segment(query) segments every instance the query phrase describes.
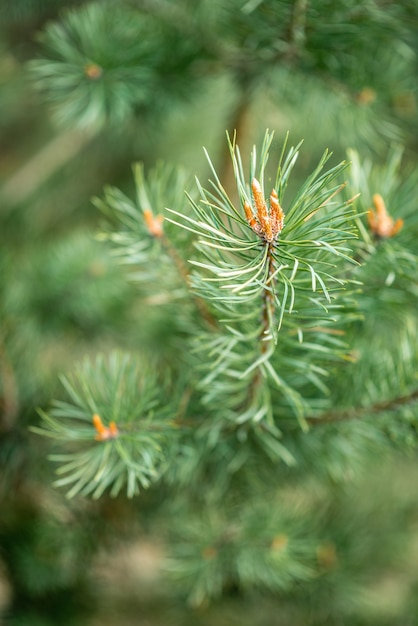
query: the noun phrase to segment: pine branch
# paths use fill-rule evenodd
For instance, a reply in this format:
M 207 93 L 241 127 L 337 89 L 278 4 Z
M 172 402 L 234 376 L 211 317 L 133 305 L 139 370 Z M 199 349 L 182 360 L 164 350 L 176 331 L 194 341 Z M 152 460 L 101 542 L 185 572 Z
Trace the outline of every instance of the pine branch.
M 197 269 L 193 275 L 193 285 L 199 295 L 212 303 L 219 317 L 220 329 L 214 336 L 209 333 L 196 341 L 196 352 L 201 354 L 202 368 L 208 372 L 201 382 L 205 403 L 216 409 L 221 405 L 229 419 L 237 424 L 258 423 L 266 418 L 273 429 L 274 414 L 279 402 L 273 410 L 271 394 L 273 389 L 279 392 L 286 407 L 291 406 L 303 427 L 307 408 L 291 377 L 303 374 L 321 389 L 318 374 L 325 374 L 307 357 L 299 359 L 295 372 L 296 359 L 290 355 L 290 347 L 301 339 L 301 326 L 325 323 L 324 343 L 302 342 L 302 349 L 320 352 L 334 360 L 341 348 L 327 328 L 328 311 L 339 308 L 333 303 L 340 288 L 347 283 L 347 265 L 351 260 L 343 241 L 355 235 L 351 223 L 355 215 L 349 207 L 351 201 L 336 203 L 335 198 L 345 185 L 327 186 L 345 167 L 343 163 L 325 173 L 320 173 L 329 157 L 325 155 L 286 211 L 281 208 L 289 177 L 296 160 L 299 146 L 281 154 L 275 183 L 271 192 L 268 207 L 264 190 L 269 149 L 273 136 L 267 133 L 258 159 L 254 147 L 250 168 L 250 184 L 246 179 L 239 150 L 233 141 L 230 148 L 240 206 L 236 206 L 227 193 L 210 160 L 213 177 L 210 189 L 205 189 L 198 183 L 201 200 L 200 204 L 189 198 L 195 218 L 171 209 L 172 223 L 198 236 L 197 248 L 201 256 L 190 261 Z M 334 270 L 339 258 L 341 263 L 341 279 Z M 323 313 L 315 314 L 315 304 Z M 312 296 L 318 289 L 322 295 Z M 327 213 L 331 202 L 335 206 Z M 295 337 L 294 328 L 299 327 Z
M 190 590 L 189 601 L 196 606 L 200 605 L 209 597 L 216 598 L 229 589 L 251 590 L 266 588 L 279 593 L 291 588 L 296 583 L 309 580 L 314 574 L 315 552 L 315 542 L 306 540 L 307 532 L 303 518 L 295 507 L 285 508 L 276 493 L 266 500 L 264 488 L 261 494 L 252 495 L 250 500 L 244 496 L 239 503 L 227 495 L 216 509 L 208 507 L 206 502 L 203 508 L 188 509 L 178 518 L 183 521 L 177 524 L 175 519 L 171 525 L 172 551 L 168 564 L 169 571 L 174 578 L 187 584 Z
M 19 395 L 17 382 L 12 364 L 7 354 L 4 344 L 0 340 L 0 374 L 1 386 L 0 409 L 0 432 L 10 430 L 13 426 L 18 415 L 19 407 Z
M 319 425 L 328 424 L 357 419 L 367 418 L 373 415 L 378 415 L 389 412 L 395 411 L 401 407 L 413 404 L 418 401 L 418 390 L 414 390 L 409 394 L 373 404 L 367 407 L 361 407 L 345 409 L 337 411 L 330 411 L 316 417 L 307 417 L 306 420 L 310 425 Z
M 191 277 L 186 264 L 179 254 L 176 248 L 172 244 L 165 234 L 163 232 L 161 239 L 162 246 L 172 260 L 174 265 L 177 269 L 179 277 L 182 279 L 200 315 L 201 319 L 205 321 L 209 327 L 213 328 L 217 327 L 217 322 L 207 306 L 206 302 L 201 298 L 192 290 Z
M 51 455 L 50 460 L 59 463 L 56 485 L 68 488 L 68 498 L 78 494 L 91 495 L 97 499 L 107 490 L 115 497 L 125 486 L 128 497 L 133 497 L 142 488 L 146 488 L 159 479 L 165 468 L 167 442 L 175 437 L 175 426 L 169 417 L 171 412 L 168 401 L 163 402 L 163 389 L 155 372 L 130 355 L 112 352 L 107 358 L 99 355 L 93 362 L 86 360 L 77 367 L 74 376 L 61 379 L 69 397 L 69 401 L 56 401 L 48 413 L 41 411 L 42 427 L 32 427 L 32 431 L 56 441 L 67 451 L 63 453 Z
M 238 97 L 229 116 L 228 125 L 228 131 L 230 136 L 235 136 L 241 146 L 246 146 L 248 142 L 247 139 L 249 134 L 250 124 L 251 90 L 247 79 L 238 81 Z M 221 154 L 219 172 L 219 176 L 224 188 L 228 194 L 233 197 L 236 192 L 236 182 L 233 164 L 231 157 L 229 144 L 225 143 Z
M 267 251 L 267 263 L 266 280 L 261 297 L 262 303 L 262 321 L 260 335 L 261 349 L 261 353 L 264 354 L 268 352 L 269 344 L 273 339 L 270 334 L 270 330 L 274 316 L 275 302 L 274 296 L 276 279 L 276 263 L 274 255 L 274 243 L 266 243 Z
M 131 278 L 152 290 L 151 299 L 155 297 L 156 286 L 164 290 L 165 302 L 171 293 L 175 299 L 181 294 L 183 300 L 192 300 L 202 320 L 210 327 L 215 327 L 217 323 L 206 303 L 191 287 L 192 281 L 188 267 L 180 254 L 175 242 L 175 235 L 171 232 L 167 232 L 168 220 L 163 216 L 167 205 L 182 207 L 184 203 L 184 188 L 187 182 L 183 172 L 170 166 L 158 165 L 145 176 L 143 164 L 137 164 L 133 167 L 136 189 L 136 204 L 115 188 L 105 188 L 104 199 L 95 198 L 94 203 L 104 214 L 117 221 L 120 230 L 115 231 L 113 225 L 108 232 L 100 235 L 101 239 L 110 240 L 115 246 L 115 251 L 121 262 L 136 268 Z
M 309 0 L 296 0 L 294 3 L 293 13 L 290 28 L 290 42 L 294 45 L 296 49 L 304 47 L 306 39 L 306 28 L 307 16 L 309 4 Z
M 12 208 L 28 199 L 33 194 L 50 178 L 83 150 L 95 137 L 97 133 L 90 131 L 77 132 L 73 129 L 63 132 L 54 137 L 35 155 L 4 184 L 0 191 L 7 208 Z
M 334 183 L 346 164 L 323 171 L 329 155 L 325 155 L 291 200 L 284 202 L 289 179 L 298 155 L 298 147 L 281 151 L 274 184 L 267 179 L 267 164 L 273 136 L 267 132 L 259 154 L 253 149 L 248 183 L 237 144 L 229 143 L 239 202 L 238 207 L 228 196 L 209 158 L 213 176 L 209 189 L 204 189 L 197 180 L 200 202 L 187 194 L 193 213 L 183 211 L 184 178 L 171 168 L 159 166 L 145 177 L 142 165 L 135 165 L 136 204 L 115 188 L 106 188 L 104 200 L 94 201 L 108 216 L 117 218 L 123 229 L 105 236 L 116 244 L 122 261 L 139 267 L 138 277 L 144 285 L 178 291 L 178 278 L 183 282 L 182 297 L 191 295 L 209 326 L 202 334 L 191 334 L 197 367 L 193 367 L 192 391 L 202 391 L 202 403 L 217 419 L 195 422 L 212 440 L 225 431 L 251 430 L 268 455 L 292 465 L 295 459 L 280 440 L 279 419 L 291 410 L 304 430 L 310 406 L 303 393 L 303 386 L 312 385 L 323 392 L 325 387 L 321 379 L 328 371 L 318 363 L 321 358 L 328 366 L 346 355 L 333 323 L 350 320 L 350 312 L 345 309 L 348 267 L 351 262 L 346 242 L 355 236 L 350 201 L 336 200 L 344 185 Z M 146 403 L 140 412 L 147 412 L 147 396 L 135 398 L 134 370 L 123 360 L 112 356 L 109 374 L 103 361 L 83 367 L 72 382 L 64 382 L 74 404 L 58 403 L 49 414 L 42 414 L 46 427 L 37 431 L 60 441 L 79 442 L 79 449 L 54 457 L 64 475 L 57 484 L 71 485 L 70 496 L 79 492 L 98 496 L 108 487 L 114 495 L 127 483 L 129 496 L 159 478 L 165 461 L 160 442 L 172 427 L 189 429 L 195 421 L 174 409 L 175 422 L 150 419 L 138 426 L 132 423 L 135 402 Z M 181 241 L 192 251 L 190 234 L 198 237 L 191 263 L 196 269 L 190 274 L 177 249 Z M 119 405 L 120 384 L 133 386 L 126 394 L 127 409 Z M 316 340 L 307 341 L 302 334 L 317 327 Z M 92 420 L 100 446 L 91 445 Z M 165 220 L 161 209 L 168 204 L 175 208 L 167 209 L 172 217 Z M 155 391 L 156 379 L 150 374 L 145 380 Z M 73 419 L 90 423 L 79 429 L 74 427 Z M 143 458 L 144 464 L 136 459 L 138 452 Z M 103 393 L 111 393 L 104 403 Z

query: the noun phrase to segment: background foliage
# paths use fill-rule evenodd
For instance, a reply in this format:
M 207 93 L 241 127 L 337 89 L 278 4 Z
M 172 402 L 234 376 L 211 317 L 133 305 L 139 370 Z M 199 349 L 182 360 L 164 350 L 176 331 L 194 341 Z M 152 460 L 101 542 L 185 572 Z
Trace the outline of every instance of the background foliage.
M 6 624 L 32 626 L 55 624 L 312 624 L 418 624 L 416 457 L 417 285 L 417 47 L 418 11 L 416 2 L 268 0 L 127 0 L 119 3 L 27 0 L 0 6 L 0 163 L 1 185 L 0 312 L 0 612 Z M 213 302 L 192 299 L 183 278 L 190 276 L 196 291 L 218 298 L 219 284 L 204 280 L 226 252 L 207 245 L 216 214 L 204 226 L 199 196 L 230 214 L 227 195 L 240 204 L 225 129 L 236 130 L 247 182 L 251 145 L 257 143 L 257 172 L 274 178 L 286 132 L 291 131 L 286 150 L 304 140 L 296 164 L 284 154 L 282 173 L 292 169 L 285 196 L 290 226 L 291 200 L 308 211 L 346 180 L 346 187 L 315 222 L 293 222 L 294 240 L 312 234 L 311 223 L 330 245 L 351 247 L 359 267 L 339 258 L 339 278 L 351 273 L 336 334 L 316 329 L 298 355 L 293 348 L 298 327 L 289 313 L 296 248 L 292 249 L 292 268 L 281 273 L 289 293 L 283 304 L 283 351 L 275 366 L 283 367 L 288 387 L 287 396 L 260 384 L 245 415 L 246 386 L 230 372 L 234 356 L 250 368 L 256 356 L 244 343 L 254 335 L 259 319 L 245 290 Z M 390 214 L 405 221 L 397 236 L 381 242 L 368 230 L 365 216 L 377 192 L 384 197 Z M 125 430 L 113 447 L 97 446 L 91 415 L 124 425 Z M 53 435 L 71 446 L 53 451 L 60 473 L 56 488 L 50 441 L 32 431 L 40 428 L 39 406 Z M 334 153 L 325 168 L 328 192 L 304 184 L 328 147 Z M 151 236 L 142 211 L 151 207 L 156 218 L 164 206 L 178 212 L 164 215 L 164 240 Z M 312 276 L 307 273 L 295 287 L 298 311 L 311 319 L 312 305 L 299 289 L 312 289 Z M 348 226 L 343 218 L 326 236 L 323 230 L 359 191 Z M 277 412 L 266 430 L 250 422 L 255 413 L 262 422 L 270 397 Z M 260 150 L 266 127 L 275 130 L 268 163 Z M 229 321 L 214 345 L 210 323 L 226 315 Z M 241 217 L 241 238 L 249 247 L 256 241 Z M 200 250 L 193 246 L 193 234 L 172 222 L 198 229 Z M 248 307 L 248 319 L 236 318 L 238 301 Z M 205 369 L 208 354 L 218 356 L 219 368 Z M 224 420 L 239 426 L 225 435 Z M 66 484 L 78 497 L 65 499 Z M 326 423 L 306 431 L 318 417 Z M 207 266 L 186 266 L 189 258 Z M 239 340 L 231 344 L 230 324 Z M 297 419 L 286 418 L 289 405 Z M 246 289 L 259 289 L 256 278 Z M 337 166 L 348 157 L 351 167 Z M 56 375 L 64 372 L 64 388 Z

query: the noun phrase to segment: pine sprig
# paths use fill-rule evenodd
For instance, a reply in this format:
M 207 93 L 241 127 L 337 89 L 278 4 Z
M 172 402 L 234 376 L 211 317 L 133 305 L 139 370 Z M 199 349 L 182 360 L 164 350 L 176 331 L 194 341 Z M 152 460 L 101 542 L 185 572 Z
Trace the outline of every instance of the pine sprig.
M 198 304 L 197 311 L 209 325 L 197 335 L 187 328 L 192 340 L 193 387 L 202 394 L 203 405 L 217 419 L 198 423 L 213 441 L 225 430 L 245 431 L 249 426 L 267 455 L 291 465 L 296 461 L 282 440 L 281 424 L 294 415 L 303 429 L 307 427 L 305 416 L 313 413 L 310 399 L 329 392 L 324 382 L 332 365 L 346 358 L 347 350 L 337 328 L 351 317 L 347 274 L 351 262 L 346 243 L 355 236 L 350 202 L 336 200 L 342 183 L 334 183 L 345 167 L 344 163 L 323 172 L 330 155 L 326 154 L 287 206 L 289 211 L 281 208 L 278 192 L 284 196 L 301 145 L 286 151 L 286 141 L 280 156 L 269 208 L 264 204 L 268 161 L 273 135 L 267 132 L 259 155 L 254 147 L 250 162 L 251 183 L 246 180 L 242 158 L 234 141 L 229 143 L 240 202 L 237 208 L 225 191 L 209 158 L 213 179 L 208 191 L 197 182 L 200 202 L 187 195 L 193 214 L 182 211 L 184 177 L 171 168 L 159 166 L 145 177 L 143 165 L 135 165 L 136 203 L 115 188 L 106 188 L 104 198 L 94 202 L 107 216 L 121 224 L 120 230 L 102 235 L 116 244 L 116 252 L 123 262 L 136 266 L 137 278 L 155 294 L 155 285 L 166 294 L 175 288 L 185 301 L 190 294 Z M 63 380 L 72 402 L 57 403 L 49 414 L 42 414 L 45 424 L 42 433 L 76 449 L 52 458 L 61 464 L 59 486 L 71 485 L 69 495 L 92 493 L 96 498 L 108 487 L 116 495 L 126 482 L 129 496 L 158 479 L 164 465 L 162 442 L 173 425 L 154 417 L 153 406 L 148 404 L 148 385 L 154 402 L 157 396 L 155 375 L 144 372 L 145 391 L 139 390 L 135 379 L 141 372 L 123 358 L 111 357 L 108 368 L 103 360 L 82 366 L 72 380 Z M 190 275 L 178 248 L 186 243 L 195 271 Z M 164 204 L 171 204 L 171 219 L 164 219 Z M 147 416 L 138 429 L 131 423 L 141 415 Z M 194 254 L 190 245 L 190 231 L 197 236 Z
M 357 222 L 360 235 L 356 252 L 357 257 L 361 260 L 361 265 L 356 272 L 359 279 L 364 285 L 361 305 L 365 314 L 390 319 L 397 308 L 401 316 L 406 313 L 405 305 L 418 295 L 418 282 L 416 276 L 416 268 L 418 261 L 418 246 L 414 233 L 418 224 L 416 208 L 416 187 L 418 180 L 415 172 L 403 171 L 403 150 L 398 146 L 389 151 L 386 162 L 380 165 L 374 164 L 368 159 L 361 159 L 357 152 L 349 151 L 352 163 L 349 194 L 354 187 L 360 191 L 358 206 L 359 215 Z M 379 310 L 374 312 L 378 298 Z
M 234 140 L 229 143 L 237 185 L 238 204 L 228 196 L 209 158 L 213 178 L 207 190 L 197 181 L 199 200 L 186 193 L 192 213 L 184 210 L 183 178 L 172 169 L 160 166 L 146 177 L 142 165 L 134 166 L 137 194 L 135 203 L 115 188 L 106 188 L 104 199 L 95 201 L 107 216 L 118 221 L 121 230 L 103 236 L 117 245 L 117 253 L 123 262 L 136 265 L 139 280 L 155 294 L 155 288 L 181 292 L 181 302 L 196 301 L 195 313 L 206 323 L 193 325 L 187 306 L 178 308 L 190 349 L 181 362 L 188 368 L 188 397 L 193 396 L 191 413 L 174 410 L 176 431 L 184 434 L 195 424 L 197 437 L 212 447 L 223 440 L 252 441 L 270 460 L 292 466 L 299 462 L 292 443 L 297 425 L 305 433 L 311 425 L 334 421 L 331 408 L 336 402 L 341 408 L 334 416 L 352 415 L 352 408 L 340 402 L 347 389 L 341 390 L 334 379 L 344 368 L 349 375 L 364 370 L 368 381 L 382 382 L 382 378 L 368 370 L 365 362 L 358 368 L 353 333 L 360 325 L 356 299 L 360 288 L 367 293 L 369 271 L 365 259 L 387 249 L 371 238 L 356 240 L 356 223 L 365 230 L 364 217 L 352 208 L 353 194 L 345 192 L 340 176 L 346 167 L 345 162 L 326 170 L 330 155 L 325 153 L 316 168 L 289 200 L 287 188 L 300 148 L 282 148 L 269 201 L 265 199 L 270 185 L 268 162 L 273 136 L 267 132 L 259 154 L 253 149 L 249 166 L 250 181 L 246 179 L 243 161 Z M 127 483 L 129 496 L 158 479 L 166 463 L 164 444 L 171 436 L 173 424 L 166 420 L 167 410 L 158 409 L 156 419 L 152 403 L 160 395 L 155 373 L 144 371 L 145 390 L 151 389 L 151 406 L 135 381 L 142 372 L 113 357 L 108 371 L 101 360 L 80 370 L 74 379 L 64 382 L 72 402 L 56 403 L 50 414 L 44 414 L 45 427 L 40 432 L 75 448 L 53 458 L 61 463 L 59 485 L 72 485 L 69 493 L 92 493 L 97 497 L 108 487 L 114 495 Z M 370 405 L 379 406 L 381 386 L 377 385 Z M 408 373 L 402 388 L 411 393 L 412 377 Z M 361 269 L 353 259 L 350 246 L 363 261 Z M 147 417 L 134 427 L 132 415 Z M 190 255 L 191 274 L 183 258 L 184 253 Z M 178 460 L 170 449 L 171 463 L 181 462 L 181 452 Z M 366 398 L 370 388 L 357 396 Z M 233 453 L 231 465 L 238 463 Z M 376 371 L 384 371 L 380 362 Z M 128 402 L 129 415 L 123 402 Z M 352 384 L 361 387 L 361 380 Z M 127 386 L 129 393 L 120 393 Z
M 187 525 L 172 524 L 171 535 L 173 548 L 167 564 L 168 573 L 176 580 L 181 581 L 189 590 L 189 602 L 196 606 L 200 605 L 208 598 L 216 598 L 229 589 L 239 588 L 245 590 L 268 589 L 274 593 L 292 589 L 294 585 L 312 578 L 314 574 L 315 554 L 315 542 L 306 538 L 306 529 L 296 510 L 283 510 L 279 494 L 269 494 L 273 497 L 268 500 L 254 499 L 241 505 L 226 501 L 218 511 L 212 509 L 209 516 L 201 511 L 187 511 Z
M 160 163 L 145 176 L 143 164 L 137 163 L 133 168 L 136 192 L 136 198 L 134 202 L 116 187 L 105 187 L 103 198 L 94 198 L 93 202 L 109 220 L 109 226 L 106 231 L 99 235 L 99 239 L 112 241 L 114 253 L 120 262 L 131 267 L 130 277 L 144 288 L 152 291 L 155 297 L 155 285 L 168 297 L 184 296 L 184 277 L 178 276 L 185 272 L 181 259 L 176 253 L 169 241 L 170 235 L 167 235 L 167 223 L 164 218 L 164 208 L 168 203 L 180 207 L 184 202 L 184 189 L 187 184 L 185 173 L 170 166 Z M 183 236 L 182 243 L 186 243 Z
M 359 238 L 355 246 L 355 253 L 360 262 L 352 274 L 361 285 L 358 303 L 361 318 L 347 328 L 346 338 L 351 348 L 351 364 L 348 359 L 343 378 L 339 369 L 334 371 L 331 389 L 332 408 L 315 414 L 308 420 L 312 425 L 358 419 L 364 421 L 379 419 L 380 427 L 395 439 L 407 436 L 410 444 L 415 438 L 416 420 L 412 418 L 417 390 L 416 367 L 417 363 L 416 310 L 414 303 L 418 294 L 416 277 L 417 257 L 416 237 L 412 236 L 417 224 L 415 192 L 417 180 L 415 173 L 402 172 L 402 150 L 397 146 L 389 151 L 385 164 L 374 164 L 368 159 L 362 159 L 356 151 L 349 151 L 352 162 L 347 195 L 360 190 L 360 195 L 357 201 Z M 377 351 L 379 359 L 374 359 Z
M 170 19 L 170 7 L 165 12 L 165 20 L 154 7 L 151 11 L 143 10 L 134 3 L 122 2 L 116 5 L 106 2 L 92 2 L 85 6 L 68 11 L 59 22 L 49 23 L 39 37 L 42 47 L 42 57 L 30 63 L 30 69 L 36 87 L 51 106 L 56 121 L 66 126 L 99 129 L 107 125 L 119 127 L 135 116 L 154 117 L 176 99 L 186 100 L 199 83 L 193 68 L 196 59 L 208 56 L 198 37 L 185 37 L 180 25 Z
M 134 202 L 116 187 L 105 187 L 103 198 L 94 198 L 93 202 L 110 220 L 107 230 L 101 233 L 97 238 L 110 241 L 114 246 L 114 253 L 120 262 L 132 268 L 129 275 L 149 297 L 147 301 L 159 304 L 170 304 L 174 301 L 182 301 L 186 309 L 194 308 L 205 325 L 214 326 L 215 321 L 204 301 L 191 291 L 191 276 L 184 257 L 192 246 L 189 235 L 186 231 L 178 229 L 174 232 L 170 221 L 166 219 L 166 206 L 170 205 L 182 210 L 185 215 L 185 191 L 189 183 L 183 170 L 160 162 L 145 176 L 143 163 L 136 163 L 133 168 L 136 192 L 136 198 Z
M 52 105 L 57 119 L 60 123 L 73 124 L 83 127 L 102 127 L 106 122 L 121 123 L 135 108 L 148 102 L 154 86 L 153 69 L 153 51 L 146 33 L 149 29 L 148 18 L 141 19 L 138 13 L 127 7 L 110 7 L 105 3 L 93 3 L 78 10 L 69 11 L 62 21 L 49 24 L 40 37 L 44 50 L 45 57 L 31 62 L 31 70 L 37 86 Z
M 225 190 L 209 157 L 213 178 L 207 190 L 197 181 L 201 201 L 189 199 L 194 215 L 189 216 L 171 208 L 172 222 L 197 236 L 197 253 L 190 261 L 196 269 L 192 276 L 192 283 L 199 296 L 207 300 L 216 312 L 221 328 L 215 335 L 209 333 L 195 342 L 205 374 L 200 382 L 205 403 L 213 407 L 219 419 L 238 424 L 268 422 L 270 431 L 280 436 L 273 416 L 290 410 L 297 415 L 302 427 L 309 403 L 300 390 L 307 382 L 323 392 L 327 389 L 321 379 L 327 372 L 320 362 L 329 364 L 346 356 L 344 344 L 329 332 L 331 324 L 336 324 L 345 305 L 345 316 L 353 307 L 347 291 L 349 268 L 353 263 L 347 243 L 356 237 L 354 219 L 356 215 L 349 202 L 337 198 L 344 185 L 336 181 L 348 164 L 343 163 L 323 171 L 330 156 L 327 152 L 284 210 L 280 206 L 301 145 L 286 151 L 286 141 L 280 156 L 269 209 L 264 204 L 267 185 L 267 167 L 273 135 L 266 132 L 259 158 L 255 147 L 250 158 L 250 182 L 246 177 L 239 149 L 234 140 L 229 142 L 239 200 L 237 207 Z M 316 342 L 306 340 L 303 332 L 311 327 L 316 328 L 318 338 Z M 294 355 L 300 342 L 300 359 Z M 290 459 L 283 449 L 281 456 Z M 272 393 L 276 394 L 273 404 Z
M 308 289 L 316 293 L 318 287 L 329 303 L 330 299 L 327 283 L 331 284 L 330 290 L 341 285 L 337 276 L 325 270 L 334 266 L 336 261 L 333 257 L 340 257 L 349 262 L 347 240 L 355 237 L 354 214 L 348 204 L 334 202 L 331 213 L 325 209 L 340 189 L 341 184 L 330 188 L 330 183 L 343 172 L 348 164 L 342 163 L 320 174 L 330 156 L 325 154 L 312 174 L 302 186 L 285 212 L 284 232 L 270 249 L 250 227 L 242 207 L 253 202 L 250 184 L 244 175 L 242 160 L 238 148 L 230 142 L 231 151 L 241 207 L 237 209 L 223 187 L 209 158 L 214 178 L 211 184 L 214 191 L 205 189 L 198 183 L 201 202 L 190 201 L 195 217 L 183 216 L 178 211 L 170 210 L 175 217 L 170 220 L 199 236 L 197 246 L 208 261 L 191 260 L 194 265 L 207 271 L 194 274 L 195 286 L 203 293 L 209 290 L 208 299 L 215 301 L 215 305 L 222 310 L 240 302 L 249 302 L 257 298 L 265 288 L 269 289 L 279 308 L 291 313 L 293 306 L 282 306 L 282 300 L 269 283 L 276 283 L 295 295 L 294 286 L 298 282 L 299 290 Z M 264 197 L 264 180 L 272 134 L 267 133 L 262 148 L 258 166 L 256 149 L 251 153 L 250 180 L 258 177 Z M 298 157 L 298 149 L 291 148 L 283 166 L 279 163 L 275 186 L 279 194 L 285 191 L 290 173 Z M 276 330 L 272 322 L 268 331 L 274 336 Z M 270 258 L 276 267 L 269 270 Z M 308 222 L 314 215 L 315 219 Z
M 99 498 L 107 488 L 114 497 L 126 486 L 127 496 L 131 497 L 158 480 L 164 468 L 165 457 L 164 450 L 168 437 L 174 434 L 174 425 L 169 419 L 170 412 L 168 406 L 163 407 L 161 400 L 161 387 L 152 372 L 146 369 L 141 362 L 126 354 L 112 353 L 107 359 L 100 355 L 93 361 L 85 360 L 70 378 L 63 377 L 62 382 L 69 397 L 69 401 L 56 401 L 49 412 L 39 411 L 43 421 L 42 427 L 33 427 L 33 431 L 54 440 L 69 451 L 64 453 L 51 455 L 50 459 L 59 464 L 57 486 L 68 488 L 68 497 L 91 494 L 95 498 Z

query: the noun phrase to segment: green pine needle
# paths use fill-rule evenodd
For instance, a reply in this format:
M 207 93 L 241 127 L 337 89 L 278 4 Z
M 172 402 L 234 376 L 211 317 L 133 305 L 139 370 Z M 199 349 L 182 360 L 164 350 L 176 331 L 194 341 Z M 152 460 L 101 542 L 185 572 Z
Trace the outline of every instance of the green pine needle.
M 60 464 L 57 472 L 60 477 L 56 482 L 57 486 L 68 488 L 67 497 L 90 494 L 97 499 L 107 490 L 115 497 L 124 486 L 129 497 L 136 495 L 139 491 L 159 479 L 164 468 L 165 460 L 164 448 L 168 437 L 174 434 L 173 423 L 168 420 L 169 410 L 161 405 L 161 390 L 158 382 L 140 361 L 126 354 L 112 353 L 106 358 L 99 356 L 92 362 L 87 360 L 82 363 L 71 377 L 61 377 L 70 401 L 56 401 L 49 412 L 39 411 L 43 422 L 42 426 L 33 428 L 34 432 L 53 439 L 70 451 L 51 455 L 51 460 Z M 99 416 L 104 428 L 108 429 L 111 423 L 115 422 L 117 429 L 116 435 L 101 438 L 93 423 L 94 416 Z

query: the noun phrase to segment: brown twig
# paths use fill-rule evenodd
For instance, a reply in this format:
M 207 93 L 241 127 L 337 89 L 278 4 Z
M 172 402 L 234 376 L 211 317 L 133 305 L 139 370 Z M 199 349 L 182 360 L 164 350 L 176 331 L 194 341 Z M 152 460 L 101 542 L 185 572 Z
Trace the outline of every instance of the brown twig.
M 266 285 L 263 290 L 262 297 L 263 306 L 262 313 L 262 328 L 260 338 L 262 340 L 261 351 L 263 355 L 267 352 L 271 337 L 270 337 L 268 342 L 266 339 L 270 334 L 270 321 L 273 314 L 274 306 L 274 277 L 275 263 L 273 253 L 274 247 L 274 243 L 269 243 L 267 251 L 267 274 Z
M 241 147 L 245 146 L 246 142 L 246 138 L 249 132 L 249 112 L 251 103 L 249 97 L 248 89 L 241 86 L 237 102 L 230 116 L 228 127 L 228 131 L 231 135 L 234 133 Z M 221 155 L 219 171 L 223 186 L 227 193 L 232 197 L 237 194 L 235 174 L 229 148 L 226 142 L 224 142 L 224 147 Z
M 6 431 L 11 429 L 17 417 L 19 407 L 18 388 L 13 368 L 5 352 L 4 348 L 0 343 L 0 376 L 2 387 L 2 396 L 0 399 L 1 405 L 0 426 L 0 430 Z
M 191 286 L 191 280 L 189 271 L 183 259 L 179 255 L 177 251 L 166 236 L 163 233 L 160 238 L 164 249 L 173 262 L 180 276 L 190 291 Z M 216 320 L 211 313 L 204 300 L 194 293 L 192 291 L 192 298 L 201 316 L 206 322 L 211 329 L 215 329 L 218 325 Z
M 45 145 L 6 182 L 1 189 L 1 195 L 7 207 L 2 210 L 10 210 L 20 203 L 24 202 L 61 168 L 77 156 L 94 138 L 98 133 L 94 131 L 76 131 L 72 129 L 55 136 Z
M 405 396 L 400 396 L 396 398 L 376 403 L 370 406 L 366 407 L 349 408 L 338 411 L 330 411 L 317 417 L 307 417 L 306 421 L 311 425 L 329 424 L 357 419 L 370 415 L 375 415 L 387 411 L 392 411 L 398 408 L 418 401 L 418 390 L 416 390 Z
M 262 319 L 260 335 L 260 351 L 261 355 L 265 355 L 269 348 L 272 339 L 270 335 L 270 321 L 273 314 L 274 306 L 274 297 L 273 293 L 274 287 L 274 272 L 275 266 L 273 253 L 274 247 L 274 243 L 266 243 L 268 247 L 267 252 L 267 274 L 266 285 L 263 290 L 262 295 Z M 248 397 L 251 403 L 259 386 L 262 381 L 262 376 L 260 367 L 258 367 L 250 384 L 248 392 Z

